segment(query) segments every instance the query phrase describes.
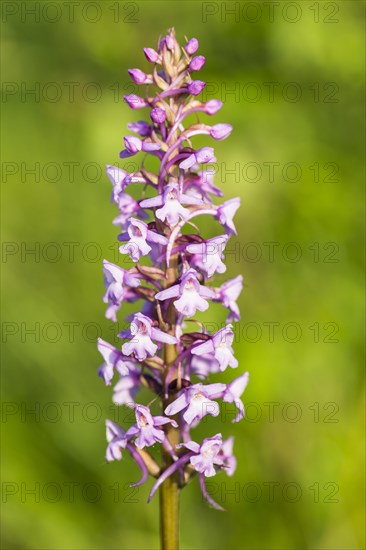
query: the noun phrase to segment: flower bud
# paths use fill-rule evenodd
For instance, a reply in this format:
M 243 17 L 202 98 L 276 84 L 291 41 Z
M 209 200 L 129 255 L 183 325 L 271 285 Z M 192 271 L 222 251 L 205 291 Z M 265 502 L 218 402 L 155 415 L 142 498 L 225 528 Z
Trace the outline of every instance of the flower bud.
M 190 55 L 192 55 L 198 50 L 199 44 L 197 39 L 195 38 L 191 38 L 187 43 L 184 48 L 186 52 Z
M 165 37 L 165 42 L 167 47 L 171 52 L 174 48 L 175 42 L 173 37 L 169 34 Z
M 145 83 L 148 78 L 146 74 L 142 71 L 139 69 L 129 69 L 128 72 L 132 79 L 136 84 L 141 84 Z
M 189 66 L 190 70 L 194 71 L 198 71 L 204 66 L 206 61 L 204 56 L 197 56 L 192 59 Z
M 137 122 L 132 122 L 127 125 L 128 129 L 137 133 L 141 136 L 150 136 L 151 132 L 151 127 L 147 122 L 143 121 L 139 121 Z
M 140 151 L 142 147 L 142 143 L 140 139 L 136 137 L 132 136 L 125 136 L 124 141 L 125 147 L 127 151 L 134 154 Z
M 160 57 L 159 55 L 154 49 L 150 48 L 144 48 L 144 51 L 143 49 L 146 59 L 150 62 L 155 63 L 159 61 Z
M 210 130 L 210 136 L 215 139 L 218 140 L 222 140 L 227 138 L 230 134 L 232 130 L 232 126 L 229 124 L 217 124 L 213 126 L 212 126 Z
M 207 101 L 204 107 L 204 110 L 206 114 L 213 115 L 217 113 L 221 108 L 223 104 L 220 100 L 213 99 L 208 101 Z
M 206 83 L 202 81 L 198 80 L 194 81 L 192 81 L 188 86 L 188 90 L 190 94 L 195 96 L 199 95 L 206 85 Z
M 166 114 L 164 110 L 160 108 L 157 107 L 151 110 L 150 116 L 153 122 L 160 124 L 164 123 L 166 119 Z
M 142 98 L 134 94 L 130 94 L 126 96 L 124 96 L 124 99 L 131 109 L 135 109 L 134 110 L 142 108 L 146 106 L 147 106 L 147 102 Z
M 196 156 L 197 163 L 201 164 L 212 163 L 216 162 L 216 159 L 214 153 L 214 149 L 211 147 L 204 147 L 196 151 L 195 157 Z

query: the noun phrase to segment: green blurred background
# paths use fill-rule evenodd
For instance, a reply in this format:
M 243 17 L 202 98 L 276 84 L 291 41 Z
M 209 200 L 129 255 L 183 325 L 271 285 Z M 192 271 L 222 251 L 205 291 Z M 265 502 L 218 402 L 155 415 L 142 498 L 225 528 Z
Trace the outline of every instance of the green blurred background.
M 239 301 L 242 317 L 234 347 L 241 369 L 250 371 L 250 383 L 244 395 L 248 418 L 236 426 L 225 420 L 208 422 L 197 429 L 197 438 L 220 431 L 235 435 L 238 469 L 233 479 L 221 474 L 212 480 L 212 495 L 228 509 L 225 514 L 210 509 L 202 500 L 195 480 L 182 494 L 182 547 L 188 549 L 364 549 L 363 358 L 362 270 L 363 258 L 363 208 L 359 185 L 363 178 L 363 1 L 314 2 L 104 2 L 76 2 L 73 9 L 68 2 L 2 2 L 2 92 L 3 319 L 2 330 L 3 370 L 2 432 L 3 436 L 3 549 L 152 549 L 158 547 L 158 499 L 147 505 L 148 486 L 132 491 L 127 484 L 137 478 L 138 470 L 127 455 L 122 463 L 105 464 L 105 418 L 115 418 L 127 427 L 132 420 L 125 410 L 111 408 L 111 392 L 95 374 L 101 360 L 94 343 L 98 334 L 114 342 L 116 329 L 104 319 L 102 258 L 123 263 L 116 253 L 116 230 L 110 222 L 117 212 L 110 202 L 110 187 L 103 165 L 117 163 L 128 121 L 141 119 L 141 112 L 131 112 L 120 98 L 132 90 L 126 70 L 134 66 L 149 69 L 141 48 L 156 45 L 158 36 L 174 25 L 179 39 L 196 36 L 207 62 L 199 77 L 209 82 L 204 99 L 219 98 L 226 103 L 214 122 L 230 122 L 235 128 L 229 140 L 214 144 L 218 161 L 216 183 L 224 188 L 226 199 L 240 195 L 243 204 L 236 218 L 238 237 L 229 244 L 228 275 L 244 274 L 246 286 Z M 212 307 L 205 320 L 221 324 L 225 315 L 219 307 Z M 208 221 L 203 230 L 213 236 L 218 227 Z

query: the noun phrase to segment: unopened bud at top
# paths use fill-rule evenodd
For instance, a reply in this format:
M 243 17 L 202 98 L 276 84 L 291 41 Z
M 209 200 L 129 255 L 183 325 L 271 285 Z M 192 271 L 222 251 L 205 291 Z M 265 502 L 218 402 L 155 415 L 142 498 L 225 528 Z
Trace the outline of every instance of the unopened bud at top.
M 173 50 L 174 48 L 175 42 L 173 37 L 169 34 L 167 36 L 166 34 L 165 41 L 166 45 L 169 50 Z
M 143 121 L 138 121 L 136 122 L 132 122 L 128 124 L 128 129 L 129 129 L 137 133 L 142 136 L 150 136 L 151 132 L 151 127 L 147 122 Z
M 206 85 L 206 83 L 202 81 L 198 80 L 189 83 L 188 88 L 189 93 L 194 96 L 199 95 Z
M 191 38 L 187 43 L 184 48 L 186 52 L 190 55 L 192 55 L 198 50 L 199 44 L 198 40 L 195 38 Z
M 204 56 L 195 56 L 191 61 L 189 67 L 192 71 L 199 71 L 204 66 L 206 61 Z
M 217 113 L 221 108 L 224 104 L 219 100 L 214 99 L 207 101 L 204 106 L 204 110 L 206 114 L 213 115 Z
M 232 131 L 232 126 L 229 124 L 224 123 L 226 124 L 217 124 L 211 127 L 210 132 L 210 136 L 217 140 L 221 140 L 225 139 L 229 136 Z
M 164 110 L 160 108 L 157 107 L 151 110 L 150 116 L 153 122 L 160 124 L 164 123 L 166 119 L 166 114 Z
M 135 110 L 147 106 L 147 102 L 142 98 L 134 94 L 130 94 L 126 96 L 124 96 L 124 99 L 129 106 L 131 108 Z
M 144 53 L 147 60 L 154 63 L 158 62 L 160 58 L 159 54 L 152 48 L 144 48 Z
M 133 69 L 129 69 L 128 72 L 132 79 L 136 84 L 142 84 L 148 81 L 148 77 L 144 72 L 137 68 Z

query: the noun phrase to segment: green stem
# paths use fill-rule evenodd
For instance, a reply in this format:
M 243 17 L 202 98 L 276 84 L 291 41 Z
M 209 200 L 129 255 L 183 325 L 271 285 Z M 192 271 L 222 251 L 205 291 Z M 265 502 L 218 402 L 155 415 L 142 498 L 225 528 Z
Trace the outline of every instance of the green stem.
M 179 550 L 179 497 L 178 472 L 168 478 L 162 485 L 160 489 L 160 523 L 161 545 L 162 550 Z M 167 467 L 171 462 L 170 456 L 164 451 L 163 452 L 164 467 Z
M 163 483 L 160 489 L 160 522 L 161 544 L 162 550 L 179 550 L 179 495 L 180 491 L 179 484 L 179 472 L 176 472 Z M 166 344 L 164 347 L 164 357 L 167 368 L 165 375 L 167 375 L 169 368 L 176 360 L 178 355 L 177 346 L 173 344 Z M 178 271 L 177 261 L 177 257 L 172 257 L 171 265 L 167 271 L 167 286 L 169 286 L 176 280 Z M 169 425 L 166 429 L 166 435 L 174 449 L 179 442 L 179 429 Z M 169 333 L 175 334 L 176 313 L 173 305 L 171 302 L 167 315 L 167 321 L 170 326 Z M 172 463 L 172 459 L 168 452 L 163 448 L 162 453 L 163 469 L 167 468 Z M 163 412 L 166 407 L 175 397 L 173 396 L 168 399 L 163 401 Z

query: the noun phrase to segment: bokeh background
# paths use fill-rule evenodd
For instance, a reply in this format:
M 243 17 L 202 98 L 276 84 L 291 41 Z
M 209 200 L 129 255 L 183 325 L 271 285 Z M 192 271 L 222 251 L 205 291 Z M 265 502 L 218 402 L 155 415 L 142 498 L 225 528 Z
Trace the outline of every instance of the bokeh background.
M 235 128 L 229 140 L 216 143 L 217 169 L 216 184 L 223 186 L 226 198 L 240 196 L 243 204 L 236 218 L 238 237 L 230 242 L 227 275 L 243 274 L 246 286 L 239 301 L 243 319 L 236 329 L 235 349 L 241 368 L 250 371 L 250 383 L 244 395 L 248 419 L 233 425 L 229 416 L 197 428 L 197 437 L 218 431 L 235 435 L 238 469 L 233 479 L 221 474 L 212 480 L 211 494 L 228 509 L 225 514 L 212 510 L 202 501 L 196 481 L 182 492 L 182 547 L 188 549 L 364 549 L 363 361 L 363 202 L 361 192 L 363 170 L 364 2 L 347 0 L 332 2 L 80 2 L 72 8 L 68 2 L 2 2 L 2 95 L 3 321 L 2 325 L 3 549 L 158 549 L 158 500 L 147 506 L 148 487 L 133 491 L 127 486 L 139 473 L 127 455 L 122 463 L 105 464 L 105 418 L 117 419 L 126 427 L 132 422 L 126 410 L 111 408 L 111 392 L 95 374 L 101 360 L 94 343 L 98 335 L 115 342 L 115 327 L 104 319 L 102 259 L 119 262 L 116 241 L 117 229 L 110 223 L 117 212 L 110 202 L 110 185 L 103 166 L 117 162 L 128 121 L 142 118 L 127 108 L 121 96 L 133 91 L 126 70 L 131 67 L 149 68 L 141 48 L 156 45 L 158 36 L 174 25 L 179 39 L 196 36 L 207 62 L 199 77 L 209 82 L 203 99 L 220 98 L 226 103 L 214 122 L 230 122 Z M 225 319 L 222 309 L 213 307 L 205 320 L 219 324 Z M 209 220 L 203 229 L 207 236 L 214 235 L 215 227 Z

